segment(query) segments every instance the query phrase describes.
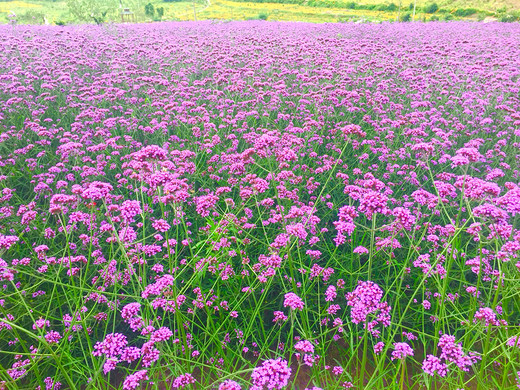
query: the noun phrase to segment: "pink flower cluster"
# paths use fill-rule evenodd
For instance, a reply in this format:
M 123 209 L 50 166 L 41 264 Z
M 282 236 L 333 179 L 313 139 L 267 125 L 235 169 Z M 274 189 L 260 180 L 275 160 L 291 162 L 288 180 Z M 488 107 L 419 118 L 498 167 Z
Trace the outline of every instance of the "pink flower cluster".
M 251 375 L 251 381 L 253 385 L 250 390 L 279 390 L 283 389 L 288 385 L 291 374 L 291 370 L 288 366 L 287 361 L 280 358 L 276 359 L 272 359 L 264 361 L 261 366 L 255 368 Z
M 380 323 L 387 328 L 390 324 L 390 313 L 391 307 L 385 302 L 380 302 L 383 297 L 383 292 L 378 285 L 370 281 L 359 281 L 357 287 L 351 292 L 346 294 L 347 305 L 352 307 L 350 316 L 353 323 L 357 324 L 362 323 L 375 337 L 379 337 L 380 331 L 374 328 Z M 374 317 L 370 321 L 369 317 Z

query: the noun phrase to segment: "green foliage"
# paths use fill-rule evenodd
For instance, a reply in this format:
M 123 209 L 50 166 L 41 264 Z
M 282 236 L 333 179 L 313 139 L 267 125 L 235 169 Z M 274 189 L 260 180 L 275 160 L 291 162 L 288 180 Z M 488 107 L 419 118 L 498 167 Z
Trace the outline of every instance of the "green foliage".
M 498 16 L 498 20 L 501 22 L 512 23 L 520 20 L 520 17 L 518 13 L 516 13 L 512 12 L 514 13 L 503 14 Z
M 20 14 L 17 16 L 17 20 L 19 23 L 26 24 L 44 24 L 45 19 L 45 15 L 43 12 L 34 10 L 29 10 L 24 13 Z
M 439 7 L 438 7 L 437 3 L 433 3 L 426 5 L 423 9 L 425 13 L 433 14 L 434 13 L 437 11 L 438 11 Z
M 267 20 L 269 14 L 263 12 L 261 13 L 260 13 L 256 16 L 251 17 L 247 17 L 246 20 Z
M 147 3 L 144 8 L 146 16 L 152 18 L 154 17 L 155 11 L 154 7 L 151 3 Z
M 157 12 L 157 18 L 161 20 L 164 15 L 164 7 L 158 7 L 154 10 Z
M 373 9 L 380 11 L 384 11 L 393 12 L 397 11 L 398 7 L 395 3 L 391 3 L 389 4 L 376 4 L 372 5 L 372 8 L 369 7 L 371 6 L 365 6 L 361 7 L 360 5 L 359 9 Z
M 97 25 L 101 25 L 105 23 L 106 21 L 106 16 L 108 12 L 109 11 L 103 11 L 105 12 L 101 12 L 101 14 L 96 16 L 92 15 L 92 18 Z
M 477 20 L 479 21 L 483 21 L 486 17 L 487 16 L 485 12 L 479 12 L 477 16 Z
M 252 2 L 257 3 L 267 3 L 286 4 L 300 4 L 300 5 L 305 3 L 305 0 L 255 0 Z M 314 1 L 314 3 L 319 3 L 321 7 L 322 6 L 326 7 L 326 5 L 322 5 L 327 3 L 329 2 L 325 1 L 317 0 L 318 1 Z M 241 2 L 250 2 L 253 0 L 234 0 L 232 1 Z M 316 5 L 311 5 L 312 0 L 311 0 L 305 4 L 309 5 L 314 6 Z
M 396 11 L 398 8 L 398 6 L 394 3 L 390 3 L 387 7 L 387 9 L 385 10 L 392 12 Z
M 59 20 L 54 23 L 58 26 L 65 26 L 66 24 L 66 22 Z
M 464 8 L 460 9 L 461 8 L 454 10 L 454 15 L 458 17 L 466 17 L 474 14 L 477 13 L 477 10 L 473 8 Z
M 407 12 L 408 13 L 404 13 L 401 17 L 401 21 L 404 22 L 409 22 L 411 19 L 411 13 Z
M 77 20 L 85 22 L 92 22 L 93 20 L 98 24 L 104 23 L 111 12 L 115 14 L 118 8 L 119 4 L 118 0 L 105 0 L 102 2 L 98 0 L 66 0 L 68 8 L 72 14 Z
M 511 23 L 512 22 L 519 21 L 520 19 L 520 11 L 513 11 L 515 10 L 507 11 L 507 7 L 503 7 L 498 9 L 495 15 L 496 18 L 501 22 Z

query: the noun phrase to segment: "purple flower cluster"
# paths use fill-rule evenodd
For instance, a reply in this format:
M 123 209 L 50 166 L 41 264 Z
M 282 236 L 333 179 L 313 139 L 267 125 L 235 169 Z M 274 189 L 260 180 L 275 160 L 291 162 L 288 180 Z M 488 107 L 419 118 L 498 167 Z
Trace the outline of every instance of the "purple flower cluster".
M 351 312 L 351 321 L 356 324 L 363 323 L 366 328 L 377 338 L 381 332 L 375 328 L 379 323 L 386 327 L 390 326 L 390 306 L 385 302 L 380 302 L 383 297 L 383 292 L 378 285 L 370 281 L 359 281 L 355 289 L 351 292 L 346 294 L 347 305 L 352 307 Z M 369 317 L 374 317 L 370 322 Z
M 288 366 L 287 361 L 280 358 L 276 359 L 272 359 L 264 361 L 261 366 L 255 368 L 251 375 L 251 381 L 253 385 L 250 390 L 279 390 L 283 389 L 288 385 L 291 374 L 291 370 Z
M 438 346 L 441 351 L 440 357 L 429 354 L 423 362 L 422 367 L 423 370 L 427 375 L 434 376 L 436 372 L 440 377 L 445 377 L 449 371 L 448 367 L 450 363 L 454 364 L 460 369 L 464 371 L 469 371 L 469 367 L 476 363 L 481 358 L 476 354 L 471 352 L 467 354 L 464 353 L 461 343 L 456 343 L 454 336 L 444 334 L 439 338 Z
M 286 293 L 284 297 L 284 304 L 283 302 L 284 307 L 289 307 L 293 310 L 303 310 L 304 304 L 303 300 L 298 296 L 294 293 L 290 292 L 292 293 Z
M 108 358 L 114 358 L 121 354 L 123 350 L 128 344 L 127 338 L 123 334 L 117 333 L 111 333 L 106 335 L 104 340 L 101 342 L 97 342 L 94 346 L 94 351 L 91 353 L 95 356 L 100 356 L 104 355 Z
M 172 388 L 175 389 L 181 389 L 186 387 L 196 382 L 195 378 L 189 373 L 186 373 L 175 378 L 172 383 Z
M 394 344 L 394 349 L 392 353 L 392 360 L 396 359 L 403 360 L 408 356 L 413 356 L 414 352 L 412 348 L 406 343 L 402 342 L 399 342 Z
M 232 380 L 226 380 L 220 384 L 218 390 L 242 390 L 241 386 L 236 382 Z
M 490 350 L 505 355 L 519 346 L 516 328 L 517 284 L 520 268 L 520 169 L 518 163 L 520 128 L 518 24 L 468 23 L 305 24 L 207 21 L 90 26 L 0 26 L 0 71 L 0 338 L 3 365 L 11 387 L 59 387 L 67 374 L 51 369 L 65 362 L 86 374 L 67 386 L 86 387 L 93 368 L 86 356 L 98 358 L 105 374 L 123 366 L 128 373 L 122 386 L 127 390 L 149 385 L 160 367 L 174 360 L 181 375 L 167 385 L 197 388 L 198 373 L 218 378 L 221 389 L 242 387 L 228 378 L 242 379 L 231 356 L 244 356 L 254 369 L 251 381 L 255 389 L 277 389 L 292 385 L 289 363 L 265 353 L 296 354 L 299 363 L 314 367 L 310 383 L 328 387 L 319 376 L 328 357 L 318 358 L 314 348 L 329 345 L 328 337 L 339 343 L 359 343 L 366 331 L 374 340 L 374 354 L 381 354 L 393 345 L 391 367 L 413 355 L 419 328 L 475 332 L 475 340 L 491 331 Z M 425 374 L 445 377 L 453 368 L 468 371 L 479 357 L 462 349 L 453 336 L 441 335 L 436 356 L 428 355 L 422 364 Z M 336 367 L 326 374 L 336 388 L 350 388 L 349 374 Z M 439 334 L 421 334 L 427 351 Z M 39 373 L 31 366 L 46 355 Z M 504 370 L 519 371 L 513 360 Z M 100 386 L 108 378 L 95 374 Z M 405 323 L 406 329 L 387 329 Z

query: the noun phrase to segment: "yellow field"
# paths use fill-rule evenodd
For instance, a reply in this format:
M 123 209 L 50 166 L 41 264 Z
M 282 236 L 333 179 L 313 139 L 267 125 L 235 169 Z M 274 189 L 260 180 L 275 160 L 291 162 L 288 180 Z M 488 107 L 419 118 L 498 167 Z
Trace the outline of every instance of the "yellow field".
M 18 9 L 37 8 L 41 8 L 42 6 L 37 4 L 24 2 L 22 1 L 14 1 L 10 2 L 0 2 L 0 12 L 8 12 L 13 9 Z
M 5 23 L 7 20 L 7 16 L 9 13 L 13 13 L 17 15 L 22 15 L 43 14 L 50 23 L 60 20 L 70 20 L 71 18 L 66 4 L 64 1 L 50 2 L 42 2 L 32 1 L 28 2 L 22 1 L 11 1 L 7 2 L 0 2 L 0 23 Z M 38 19 L 33 22 L 39 24 L 45 21 Z
M 520 0 L 442 0 L 417 0 L 417 6 L 423 6 L 435 2 L 442 8 L 452 9 L 463 8 L 473 8 L 485 11 L 495 11 L 500 8 L 505 7 L 508 9 L 520 10 Z M 380 4 L 384 3 L 389 4 L 392 2 L 397 5 L 399 4 L 399 0 L 360 0 L 356 3 L 363 4 Z M 403 0 L 402 4 L 407 7 L 414 0 Z
M 292 4 L 261 3 L 247 2 L 235 2 L 227 0 L 213 0 L 210 6 L 199 15 L 202 19 L 208 19 L 240 20 L 250 18 L 254 18 L 261 14 L 268 15 L 268 20 L 291 21 L 324 22 L 334 22 L 351 18 L 364 18 L 370 20 L 394 20 L 397 14 L 387 12 L 364 10 L 354 10 L 335 8 L 321 8 Z

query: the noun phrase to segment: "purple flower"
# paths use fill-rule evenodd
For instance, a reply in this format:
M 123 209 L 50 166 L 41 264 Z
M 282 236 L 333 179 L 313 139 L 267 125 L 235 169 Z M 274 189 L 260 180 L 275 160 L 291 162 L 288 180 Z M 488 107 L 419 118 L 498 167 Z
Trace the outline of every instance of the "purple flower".
M 314 353 L 314 347 L 312 343 L 306 340 L 302 340 L 302 341 L 297 342 L 294 347 L 296 350 L 301 352 L 308 353 Z
M 520 336 L 512 336 L 507 340 L 506 344 L 511 347 L 516 347 L 520 348 Z
M 261 366 L 254 369 L 251 376 L 251 380 L 253 384 L 252 390 L 262 390 L 266 389 L 270 390 L 279 389 L 277 390 L 284 389 L 288 384 L 289 379 L 291 375 L 291 370 L 288 366 L 287 361 L 277 358 L 279 359 L 272 359 L 264 361 Z
M 473 365 L 479 358 L 476 354 L 466 355 L 463 351 L 461 343 L 456 343 L 454 336 L 443 334 L 439 340 L 438 345 L 441 350 L 440 358 L 445 360 L 448 362 L 452 362 L 456 364 L 461 370 L 465 371 L 469 371 L 469 366 Z
M 304 306 L 304 302 L 296 294 L 291 292 L 284 295 L 284 307 L 289 307 L 294 310 L 302 310 Z
M 218 390 L 242 390 L 241 386 L 236 382 L 232 380 L 226 380 L 220 384 Z
M 327 289 L 325 293 L 326 299 L 325 297 L 325 301 L 330 302 L 334 301 L 336 299 L 337 295 L 336 289 L 335 286 L 331 285 L 327 288 Z
M 183 388 L 187 386 L 196 382 L 195 378 L 189 373 L 186 373 L 175 378 L 172 383 L 172 388 L 175 389 L 179 388 Z
M 147 374 L 147 370 L 140 370 L 133 374 L 127 376 L 123 384 L 123 390 L 133 390 L 140 386 L 141 381 L 149 379 Z
M 413 350 L 407 343 L 401 342 L 397 342 L 399 343 L 394 343 L 394 350 L 392 353 L 392 360 L 397 359 L 403 360 L 408 356 L 413 356 L 414 354 Z
M 273 322 L 279 322 L 277 321 L 283 322 L 287 320 L 289 318 L 281 311 L 274 311 L 274 317 Z
M 8 249 L 15 243 L 19 241 L 19 237 L 15 236 L 10 236 L 0 235 L 0 248 Z
M 44 336 L 48 343 L 51 344 L 55 344 L 59 342 L 62 337 L 57 331 L 50 331 Z
M 121 317 L 126 320 L 127 320 L 138 315 L 141 305 L 141 304 L 137 302 L 133 302 L 124 306 L 121 311 Z
M 106 335 L 104 340 L 101 342 L 97 342 L 94 346 L 94 351 L 91 353 L 95 356 L 99 356 L 104 355 L 109 358 L 115 358 L 120 355 L 122 351 L 126 346 L 128 342 L 126 338 L 123 334 L 117 333 L 111 333 Z
M 374 345 L 374 353 L 377 355 L 379 355 L 382 351 L 383 350 L 385 345 L 384 342 L 379 342 Z
M 446 364 L 441 362 L 441 359 L 437 357 L 430 354 L 431 355 L 427 355 L 426 359 L 423 361 L 422 368 L 425 373 L 431 376 L 434 376 L 436 372 L 439 376 L 444 377 L 447 375 L 448 370 Z
M 127 221 L 131 221 L 133 220 L 135 216 L 139 215 L 142 213 L 141 204 L 139 201 L 129 200 L 125 200 L 120 207 L 121 216 Z
M 363 323 L 374 336 L 378 336 L 378 332 L 373 328 L 380 323 L 384 325 L 385 327 L 390 325 L 390 311 L 391 309 L 386 302 L 380 302 L 383 296 L 383 292 L 378 285 L 370 281 L 359 281 L 357 287 L 351 292 L 346 294 L 347 304 L 352 307 L 351 314 L 351 321 L 356 324 Z M 377 317 L 373 321 L 366 323 L 367 320 L 370 315 Z

